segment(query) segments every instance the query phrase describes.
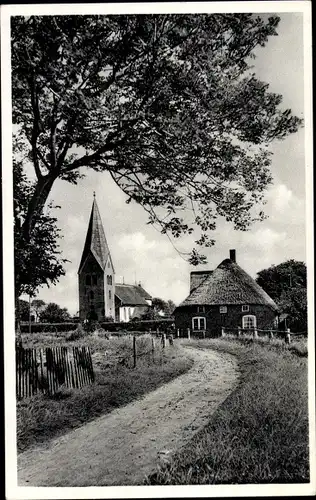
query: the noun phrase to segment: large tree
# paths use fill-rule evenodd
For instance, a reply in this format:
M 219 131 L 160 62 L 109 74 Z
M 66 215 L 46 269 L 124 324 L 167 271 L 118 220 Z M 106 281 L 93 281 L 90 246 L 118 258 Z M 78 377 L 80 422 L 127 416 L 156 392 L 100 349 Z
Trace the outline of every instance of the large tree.
M 36 214 L 41 211 L 57 177 L 76 184 L 82 173 L 82 167 L 109 172 L 113 180 L 127 195 L 127 201 L 133 200 L 141 204 L 149 213 L 149 223 L 157 225 L 163 233 L 177 237 L 198 228 L 197 244 L 211 246 L 215 242 L 208 235 L 215 227 L 217 218 L 222 215 L 238 229 L 247 229 L 252 221 L 264 219 L 263 211 L 255 209 L 263 199 L 265 189 L 271 181 L 269 143 L 296 131 L 301 121 L 288 110 L 279 108 L 283 97 L 269 91 L 269 85 L 257 79 L 250 64 L 256 48 L 265 45 L 269 37 L 276 35 L 279 18 L 273 15 L 267 19 L 251 14 L 173 15 L 90 16 L 64 16 L 12 17 L 12 75 L 13 121 L 19 126 L 29 145 L 29 160 L 33 165 L 37 181 L 23 224 L 24 238 L 30 237 L 35 223 Z M 194 248 L 189 262 L 196 264 L 201 261 Z
M 23 222 L 25 219 L 29 204 L 35 189 L 35 184 L 28 180 L 23 168 L 24 160 L 23 153 L 22 153 L 24 147 L 15 142 L 15 151 L 13 165 L 14 207 L 14 255 L 15 277 L 15 292 L 17 312 L 17 321 L 19 318 L 19 303 L 18 298 L 23 294 L 27 294 L 34 297 L 39 286 L 54 284 L 61 276 L 65 274 L 63 266 L 65 259 L 60 258 L 59 242 L 60 232 L 56 225 L 56 218 L 51 216 L 50 211 L 53 206 L 49 203 L 45 211 L 38 211 L 35 215 L 33 221 L 33 229 L 30 237 L 25 237 L 23 230 Z
M 297 261 L 292 259 L 277 265 L 273 265 L 257 273 L 256 281 L 277 303 L 282 313 L 286 313 L 288 316 L 287 322 L 292 331 L 307 331 L 307 274 L 305 262 Z

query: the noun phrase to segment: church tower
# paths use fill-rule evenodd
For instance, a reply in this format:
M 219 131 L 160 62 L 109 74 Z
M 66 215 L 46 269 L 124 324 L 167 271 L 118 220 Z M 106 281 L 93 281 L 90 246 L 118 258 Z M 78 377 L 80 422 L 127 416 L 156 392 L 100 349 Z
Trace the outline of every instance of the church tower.
M 115 283 L 114 279 L 115 273 L 110 253 L 95 196 L 94 197 L 83 253 L 78 271 L 79 285 L 79 314 L 80 320 L 91 319 L 102 321 L 107 317 L 112 317 L 115 321 Z

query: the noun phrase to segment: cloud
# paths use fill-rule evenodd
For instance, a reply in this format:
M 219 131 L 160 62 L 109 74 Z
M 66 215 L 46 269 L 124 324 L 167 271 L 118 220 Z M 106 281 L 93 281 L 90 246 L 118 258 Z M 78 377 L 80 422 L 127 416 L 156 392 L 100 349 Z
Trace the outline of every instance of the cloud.
M 159 235 L 154 239 L 150 238 L 140 231 L 128 234 L 121 235 L 111 251 L 116 264 L 116 277 L 117 281 L 121 282 L 124 275 L 124 283 L 141 282 L 145 289 L 154 296 L 158 296 L 166 300 L 170 299 L 176 302 L 180 301 L 187 295 L 188 289 L 188 263 L 181 258 L 168 240 L 164 239 L 163 235 Z
M 289 208 L 290 204 L 293 199 L 293 194 L 292 190 L 288 189 L 286 185 L 282 184 L 281 184 L 277 186 L 276 186 L 270 191 L 269 196 L 272 202 L 272 206 L 279 212 L 281 212 L 288 208 Z
M 82 235 L 86 233 L 87 227 L 87 222 L 84 218 L 82 214 L 78 216 L 79 215 L 75 215 L 71 214 L 69 215 L 68 215 L 65 221 L 65 225 L 67 228 L 67 239 L 68 241 L 77 240 L 78 238 L 82 239 Z
M 286 226 L 305 224 L 305 200 L 295 195 L 292 189 L 288 188 L 285 184 L 281 183 L 282 184 L 277 184 L 271 187 L 266 196 L 268 203 L 265 211 L 272 223 L 277 222 Z

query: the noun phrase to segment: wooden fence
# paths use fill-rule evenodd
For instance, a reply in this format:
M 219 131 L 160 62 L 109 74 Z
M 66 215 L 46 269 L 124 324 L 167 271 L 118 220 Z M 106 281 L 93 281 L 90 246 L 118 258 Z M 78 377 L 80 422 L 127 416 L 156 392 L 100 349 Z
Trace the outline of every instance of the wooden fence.
M 16 346 L 16 390 L 17 398 L 21 399 L 32 396 L 38 392 L 42 392 L 49 395 L 53 395 L 60 390 L 61 386 L 65 386 L 69 388 L 79 388 L 94 382 L 94 374 L 91 353 L 89 347 L 76 347 L 70 348 L 65 346 L 61 346 L 50 348 L 41 348 L 35 349 Z

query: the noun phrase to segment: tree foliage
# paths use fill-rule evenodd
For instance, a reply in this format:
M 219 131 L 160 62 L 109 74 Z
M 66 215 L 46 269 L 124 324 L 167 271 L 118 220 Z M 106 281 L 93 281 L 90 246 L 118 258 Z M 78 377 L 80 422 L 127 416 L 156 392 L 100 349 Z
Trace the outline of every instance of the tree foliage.
M 29 321 L 29 311 L 30 313 L 29 303 L 28 301 L 21 299 L 19 299 L 19 304 L 18 304 L 20 319 L 22 321 Z
M 12 17 L 12 87 L 14 123 L 19 125 L 29 145 L 28 155 L 37 177 L 36 187 L 30 199 L 23 227 L 25 238 L 32 233 L 36 213 L 42 210 L 54 182 L 58 177 L 75 184 L 82 175 L 82 167 L 109 172 L 113 180 L 127 195 L 127 201 L 133 200 L 141 204 L 149 214 L 148 222 L 174 238 L 198 230 L 197 245 L 212 246 L 214 241 L 209 234 L 216 226 L 216 219 L 221 216 L 232 222 L 237 229 L 246 230 L 252 222 L 264 218 L 263 210 L 256 210 L 258 203 L 263 201 L 264 191 L 271 181 L 269 143 L 296 131 L 301 122 L 289 109 L 280 109 L 282 97 L 269 91 L 268 84 L 260 81 L 252 71 L 251 63 L 256 47 L 264 47 L 270 36 L 276 35 L 279 18 L 273 15 L 267 20 L 252 14 L 170 15 L 56 16 Z M 189 261 L 194 265 L 204 260 L 195 247 Z
M 46 305 L 46 304 L 43 300 L 39 299 L 33 299 L 31 303 L 32 308 L 37 312 L 41 311 Z
M 152 306 L 149 308 L 147 312 L 143 314 L 141 319 L 161 319 L 161 317 L 168 317 L 172 316 L 172 314 L 176 306 L 172 300 L 168 300 L 166 301 L 160 298 L 156 297 L 152 299 Z
M 60 236 L 60 232 L 56 225 L 56 218 L 50 215 L 50 210 L 53 204 L 49 204 L 45 211 L 37 212 L 33 220 L 33 229 L 29 238 L 24 236 L 23 229 L 23 222 L 25 219 L 29 203 L 35 188 L 34 184 L 28 180 L 23 168 L 23 157 L 19 157 L 19 150 L 18 146 L 15 150 L 13 165 L 14 203 L 14 254 L 15 276 L 15 294 L 17 299 L 23 293 L 34 296 L 37 289 L 44 284 L 48 285 L 57 281 L 59 277 L 65 274 L 63 267 L 65 260 L 60 258 L 60 254 L 58 240 Z
M 305 262 L 297 261 L 291 259 L 276 266 L 274 265 L 257 273 L 257 283 L 275 300 L 279 307 L 281 312 L 288 314 L 288 324 L 293 331 L 307 331 L 307 274 Z
M 45 308 L 40 314 L 40 322 L 55 323 L 64 322 L 69 320 L 72 318 L 71 317 L 67 309 L 68 308 L 61 308 L 58 304 L 54 303 L 49 303 Z
M 305 262 L 297 261 L 292 259 L 277 265 L 273 265 L 257 273 L 256 281 L 275 301 L 279 301 L 283 293 L 291 290 L 294 288 L 307 288 L 307 274 Z

